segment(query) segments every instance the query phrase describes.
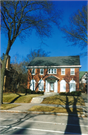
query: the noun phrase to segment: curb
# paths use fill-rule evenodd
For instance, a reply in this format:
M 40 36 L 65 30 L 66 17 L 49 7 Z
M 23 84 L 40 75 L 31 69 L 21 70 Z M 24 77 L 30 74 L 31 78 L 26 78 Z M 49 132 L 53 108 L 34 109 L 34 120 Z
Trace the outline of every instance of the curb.
M 35 114 L 40 114 L 51 115 L 64 116 L 68 116 L 68 113 L 59 113 L 53 112 L 55 113 L 49 112 L 45 112 L 31 111 L 24 111 L 10 110 L 0 110 L 0 112 L 4 112 L 15 113 L 22 113 Z M 83 115 L 78 114 L 78 118 L 79 117 L 86 117 L 86 114 L 81 114 Z M 69 116 L 77 116 L 76 114 L 69 114 Z

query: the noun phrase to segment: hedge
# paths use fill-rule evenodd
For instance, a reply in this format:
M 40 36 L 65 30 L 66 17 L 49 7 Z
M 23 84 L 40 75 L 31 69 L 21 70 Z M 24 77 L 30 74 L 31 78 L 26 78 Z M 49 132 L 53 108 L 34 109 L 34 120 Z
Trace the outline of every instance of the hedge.
M 75 91 L 71 92 L 66 92 L 68 93 L 64 92 L 62 92 L 58 95 L 70 96 L 80 96 L 81 95 L 81 91 Z
M 17 91 L 17 92 L 29 94 L 44 94 L 44 91 L 39 91 L 35 92 L 37 91 L 33 91 L 30 89 L 26 89 L 22 86 L 19 86 L 18 90 Z

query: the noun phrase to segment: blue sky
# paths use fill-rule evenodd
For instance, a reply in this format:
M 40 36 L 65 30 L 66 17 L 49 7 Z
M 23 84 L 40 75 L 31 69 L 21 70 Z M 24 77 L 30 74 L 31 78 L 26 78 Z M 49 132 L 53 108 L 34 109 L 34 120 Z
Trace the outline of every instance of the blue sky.
M 19 54 L 19 60 L 22 60 L 23 57 L 26 57 L 27 54 L 30 53 L 30 50 L 38 49 L 40 47 L 47 52 L 50 52 L 49 56 L 70 56 L 79 55 L 81 53 L 86 51 L 88 49 L 86 48 L 83 50 L 76 46 L 71 46 L 72 43 L 68 42 L 67 43 L 64 37 L 63 31 L 62 33 L 57 27 L 53 25 L 52 34 L 52 36 L 48 38 L 44 38 L 42 39 L 38 37 L 35 33 L 35 31 L 33 31 L 29 38 L 26 38 L 22 43 L 19 38 L 17 38 L 12 47 L 9 54 L 11 57 L 11 61 L 12 61 L 15 55 L 18 54 Z M 87 2 L 85 1 L 56 1 L 56 8 L 57 8 L 63 11 L 61 26 L 65 25 L 66 23 L 68 26 L 68 21 L 70 16 L 75 12 L 77 12 L 77 10 L 82 8 L 82 6 L 86 5 Z M 1 56 L 3 52 L 4 53 L 5 53 L 7 46 L 7 41 L 8 41 L 5 35 L 3 34 L 1 34 Z M 80 57 L 80 63 L 82 66 L 80 70 L 81 71 L 87 71 L 87 57 Z M 42 42 L 42 40 L 45 43 L 44 45 Z

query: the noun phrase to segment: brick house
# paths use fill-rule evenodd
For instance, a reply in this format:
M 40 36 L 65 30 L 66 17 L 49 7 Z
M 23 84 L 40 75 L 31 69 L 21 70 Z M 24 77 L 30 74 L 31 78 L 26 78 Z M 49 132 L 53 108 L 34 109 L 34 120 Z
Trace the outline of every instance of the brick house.
M 80 63 L 80 59 L 79 56 L 66 56 L 62 57 L 37 57 L 32 60 L 27 67 L 28 71 L 28 77 L 27 88 L 32 90 L 35 91 L 44 91 L 45 93 L 50 92 L 60 93 L 61 92 L 67 92 L 78 91 L 79 89 L 79 68 L 81 67 Z

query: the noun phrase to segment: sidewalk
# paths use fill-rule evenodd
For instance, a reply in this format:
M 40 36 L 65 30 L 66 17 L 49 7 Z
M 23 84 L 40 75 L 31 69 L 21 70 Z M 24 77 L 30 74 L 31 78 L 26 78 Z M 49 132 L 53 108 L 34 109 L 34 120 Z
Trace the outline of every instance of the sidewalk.
M 16 104 L 21 105 L 7 110 L 0 110 L 0 112 L 12 112 L 19 113 L 17 112 L 24 113 L 39 113 L 41 112 L 33 112 L 27 110 L 34 106 L 39 106 L 37 105 L 42 106 L 47 106 L 60 107 L 64 107 L 62 108 L 67 107 L 71 108 L 75 106 L 69 105 L 71 106 L 59 105 L 51 104 L 47 104 L 33 103 L 10 103 L 12 104 Z M 82 95 L 82 99 L 83 98 L 85 102 L 85 106 L 77 106 L 75 107 L 77 108 L 83 108 L 83 115 L 88 117 L 88 107 L 87 96 L 84 92 Z M 69 115 L 66 113 L 56 113 L 58 114 L 62 115 L 60 114 L 65 115 Z M 46 112 L 42 112 L 41 113 L 48 114 L 48 112 L 44 113 Z M 49 114 L 51 114 L 50 112 Z
M 42 106 L 47 106 L 60 107 L 65 108 L 65 105 L 59 105 L 51 104 L 47 104 L 33 103 L 10 103 L 12 104 L 16 104 L 21 105 L 7 110 L 0 110 L 0 112 L 7 112 L 20 113 L 33 113 L 44 114 L 48 114 L 61 115 L 68 115 L 68 113 L 57 113 L 43 112 L 39 112 L 33 111 L 35 112 L 31 111 L 29 111 L 27 110 L 34 106 L 39 106 L 37 105 Z M 85 108 L 85 106 L 76 106 L 78 108 Z M 69 105 L 71 106 L 67 106 L 70 108 L 75 107 L 75 106 Z M 84 111 L 82 116 L 85 116 L 86 115 Z M 75 115 L 75 114 L 74 113 L 74 115 Z M 80 115 L 79 114 L 79 116 L 80 116 Z

